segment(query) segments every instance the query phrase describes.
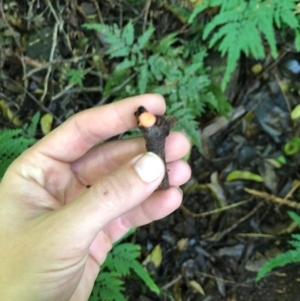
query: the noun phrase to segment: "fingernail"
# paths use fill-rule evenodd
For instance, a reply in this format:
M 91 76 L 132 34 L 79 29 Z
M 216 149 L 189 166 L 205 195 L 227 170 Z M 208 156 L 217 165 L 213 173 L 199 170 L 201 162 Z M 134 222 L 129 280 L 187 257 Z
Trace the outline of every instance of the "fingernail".
M 165 172 L 165 168 L 163 163 L 161 159 L 155 154 L 151 152 L 148 152 L 138 159 L 134 166 L 134 167 L 136 171 L 140 177 L 144 182 L 148 183 L 152 182 L 158 178 Z

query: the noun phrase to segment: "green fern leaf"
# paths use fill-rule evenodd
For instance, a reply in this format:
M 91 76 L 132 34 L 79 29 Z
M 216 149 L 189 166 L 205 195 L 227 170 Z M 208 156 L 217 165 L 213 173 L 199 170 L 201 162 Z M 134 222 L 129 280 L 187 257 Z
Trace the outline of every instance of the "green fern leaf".
M 300 227 L 300 216 L 294 212 L 292 211 L 288 211 L 288 214 L 292 220 L 298 224 Z
M 297 0 L 283 0 L 285 1 L 279 0 L 273 0 L 274 6 L 274 20 L 278 28 L 281 28 L 282 24 L 282 23 L 287 24 L 290 28 L 294 29 L 298 27 L 299 23 L 299 21 L 297 17 L 295 12 L 297 5 L 299 1 Z
M 300 236 L 299 234 L 295 234 L 293 235 L 292 236 L 292 237 L 294 240 L 289 241 L 289 244 L 296 249 L 299 249 L 300 251 Z
M 127 46 L 131 46 L 133 44 L 134 40 L 134 28 L 132 22 L 133 21 L 129 21 L 129 22 L 124 28 L 122 34 L 122 38 Z
M 274 58 L 278 56 L 274 28 L 274 22 L 279 27 L 286 23 L 290 28 L 296 29 L 299 25 L 299 21 L 294 12 L 296 7 L 297 1 L 293 0 L 276 0 L 263 2 L 259 0 L 241 1 L 243 0 L 230 0 L 222 2 L 220 11 L 204 29 L 203 38 L 207 39 L 210 34 L 214 32 L 208 46 L 212 47 L 219 43 L 217 46 L 223 57 L 226 53 L 228 55 L 227 66 L 222 83 L 222 90 L 224 90 L 229 80 L 232 73 L 236 68 L 241 52 L 244 52 L 247 56 L 252 55 L 257 59 L 263 59 L 265 55 L 261 34 L 265 37 L 271 49 L 271 53 Z M 212 3 L 209 5 L 213 6 L 217 3 Z
M 137 41 L 138 49 L 141 50 L 144 48 L 151 37 L 152 36 L 155 29 L 153 26 L 150 26 L 138 39 Z
M 144 282 L 149 289 L 156 293 L 160 293 L 160 291 L 159 287 L 155 284 L 153 280 L 149 275 L 149 273 L 145 269 L 138 261 L 134 260 L 132 263 L 131 267 L 134 271 Z
M 277 267 L 284 266 L 291 263 L 295 263 L 300 262 L 300 251 L 298 250 L 292 250 L 285 252 L 270 260 L 260 269 L 256 278 L 256 282 L 262 279 L 265 275 L 273 269 Z
M 32 137 L 34 137 L 36 133 L 37 128 L 39 120 L 40 120 L 40 112 L 36 112 L 32 118 L 30 124 L 27 123 L 23 125 L 23 129 L 27 136 Z
M 138 245 L 133 244 L 129 243 L 124 243 L 119 245 L 118 245 L 112 250 L 111 254 L 111 258 L 112 264 L 114 268 L 112 269 L 119 273 L 119 275 L 124 276 L 129 275 L 132 263 L 136 258 L 140 256 L 140 246 Z
M 23 129 L 8 129 L 0 130 L 0 181 L 10 164 L 28 148 L 36 142 L 34 136 L 37 124 L 39 118 L 39 114 L 35 114 L 33 118 L 30 126 L 26 125 L 23 126 Z
M 109 58 L 120 57 L 127 57 L 130 51 L 129 47 L 126 44 L 126 42 L 130 42 L 131 37 L 130 33 L 130 29 L 127 29 L 127 34 L 126 36 L 122 35 L 122 31 L 120 30 L 116 24 L 110 26 L 102 24 L 94 23 L 90 23 L 88 24 L 82 24 L 83 28 L 85 28 L 89 30 L 96 30 L 103 38 L 105 42 L 109 47 L 107 51 L 105 52 L 111 57 Z
M 96 284 L 97 289 L 93 291 L 93 295 L 91 296 L 89 300 L 92 301 L 125 301 L 127 300 L 124 295 L 124 291 L 125 289 L 123 280 L 121 280 L 119 274 L 115 272 L 102 272 L 98 275 L 97 280 L 97 286 Z
M 146 91 L 149 78 L 148 65 L 146 63 L 141 66 L 142 67 L 136 68 L 139 73 L 138 82 L 139 95 L 140 94 L 144 94 Z

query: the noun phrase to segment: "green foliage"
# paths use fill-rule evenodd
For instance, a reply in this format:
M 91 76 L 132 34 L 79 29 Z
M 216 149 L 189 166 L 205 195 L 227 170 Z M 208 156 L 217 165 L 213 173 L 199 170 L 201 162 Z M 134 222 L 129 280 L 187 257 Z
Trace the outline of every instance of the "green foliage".
M 124 295 L 124 277 L 134 274 L 138 276 L 145 283 L 148 288 L 154 292 L 158 293 L 161 291 L 154 282 L 147 271 L 137 260 L 141 252 L 140 246 L 132 243 L 121 243 L 119 242 L 115 243 L 112 251 L 108 255 L 104 263 L 101 267 L 101 271 L 98 276 L 95 283 L 92 294 L 88 301 L 125 301 L 127 300 Z M 132 233 L 132 232 L 121 238 L 123 239 Z
M 204 59 L 206 55 L 205 49 L 201 48 L 192 51 L 190 45 L 184 41 L 181 41 L 175 34 L 171 34 L 165 37 L 159 42 L 153 38 L 154 28 L 151 26 L 143 33 L 136 38 L 135 30 L 131 20 L 121 31 L 116 24 L 111 26 L 103 24 L 84 24 L 85 29 L 93 29 L 98 31 L 107 45 L 107 49 L 106 53 L 110 59 L 117 58 L 117 64 L 113 73 L 108 80 L 104 89 L 104 94 L 109 95 L 120 83 L 128 81 L 124 89 L 118 91 L 118 98 L 128 97 L 128 96 L 146 93 L 158 93 L 163 95 L 166 99 L 168 109 L 166 113 L 175 115 L 179 121 L 177 129 L 182 129 L 190 136 L 193 143 L 200 148 L 200 136 L 197 130 L 198 124 L 195 118 L 201 116 L 207 108 L 226 115 L 230 107 L 223 97 L 217 99 L 215 95 L 211 90 L 211 82 L 207 74 L 207 70 L 204 66 Z
M 282 28 L 284 24 L 295 31 L 295 42 L 296 48 L 300 49 L 299 25 L 299 21 L 295 14 L 298 0 L 272 0 L 268 1 L 256 0 L 229 0 L 225 1 L 221 0 L 212 0 L 210 1 L 205 1 L 194 9 L 189 19 L 190 24 L 194 20 L 197 15 L 209 7 L 220 7 L 219 13 L 215 15 L 211 21 L 205 27 L 203 34 L 204 39 L 210 38 L 209 47 L 217 45 L 217 49 L 221 52 L 222 56 L 227 55 L 227 65 L 224 77 L 222 83 L 222 89 L 224 90 L 230 78 L 230 76 L 237 66 L 237 61 L 243 51 L 247 56 L 251 55 L 257 59 L 263 59 L 265 56 L 263 41 L 263 37 L 270 46 L 271 53 L 274 58 L 278 56 L 275 35 L 275 24 L 278 28 Z
M 34 138 L 40 115 L 41 114 L 37 113 L 33 116 L 30 126 L 29 124 L 25 124 L 22 129 L 6 129 L 0 130 L 0 180 L 1 180 L 5 172 L 11 163 L 29 147 L 36 142 L 35 138 Z
M 68 71 L 67 75 L 69 78 L 69 84 L 76 84 L 80 87 L 83 88 L 83 84 L 82 80 L 83 80 L 85 75 L 85 71 L 80 69 L 76 70 L 72 70 Z
M 290 250 L 284 253 L 280 254 L 276 257 L 268 261 L 259 271 L 256 280 L 257 281 L 261 280 L 265 275 L 273 269 L 277 267 L 284 266 L 291 263 L 299 263 L 300 261 L 300 234 L 293 234 L 292 236 L 293 240 L 289 241 L 290 245 L 295 248 L 294 250 Z M 292 220 L 293 219 L 300 227 L 300 216 L 295 213 L 296 212 L 288 212 L 288 213 Z

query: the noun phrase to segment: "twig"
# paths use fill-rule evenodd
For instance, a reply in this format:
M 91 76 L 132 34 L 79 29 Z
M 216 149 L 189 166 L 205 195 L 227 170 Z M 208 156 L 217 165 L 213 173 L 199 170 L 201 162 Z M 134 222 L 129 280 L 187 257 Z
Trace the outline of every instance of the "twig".
M 275 70 L 274 74 L 275 78 L 280 89 L 283 96 L 288 110 L 290 114 L 291 112 L 291 106 L 285 91 L 284 90 L 281 84 L 281 81 L 279 77 L 277 72 Z
M 71 84 L 64 88 L 65 89 L 61 91 L 57 94 L 52 97 L 51 96 L 51 101 L 54 101 L 59 98 L 63 95 L 73 87 L 75 86 L 75 83 L 73 83 Z
M 88 54 L 81 56 L 75 57 L 68 59 L 59 59 L 53 60 L 50 62 L 41 63 L 38 61 L 26 56 L 24 56 L 24 59 L 25 63 L 31 66 L 35 67 L 35 69 L 33 69 L 26 74 L 27 77 L 29 77 L 33 75 L 35 73 L 54 65 L 59 64 L 76 63 L 81 60 L 89 58 L 95 56 L 95 53 L 91 53 L 93 54 Z
M 29 1 L 28 4 L 27 20 L 27 29 L 30 30 L 31 26 L 31 21 L 32 17 L 31 16 L 33 15 L 32 10 L 33 10 L 33 6 L 36 0 L 31 0 L 33 1 Z
M 162 290 L 166 290 L 170 287 L 177 283 L 178 282 L 182 279 L 182 275 L 177 276 L 175 279 L 172 280 L 168 283 L 163 286 L 162 285 Z
M 257 212 L 260 207 L 262 207 L 263 203 L 259 203 L 256 207 L 251 210 L 248 214 L 241 218 L 235 223 L 230 227 L 223 231 L 220 235 L 213 239 L 213 241 L 218 241 L 222 239 L 223 237 L 227 235 L 232 231 L 238 227 L 238 225 L 244 222 Z
M 62 18 L 57 16 L 56 12 L 53 7 L 50 0 L 46 0 L 47 4 L 51 11 L 55 19 L 57 24 L 59 24 L 59 31 L 63 33 L 65 39 L 68 47 L 68 49 L 71 53 L 72 49 L 71 43 L 69 37 L 66 33 L 63 27 L 64 22 Z
M 274 235 L 259 233 L 237 233 L 236 236 L 246 238 L 259 238 L 274 239 L 278 239 L 278 236 Z
M 277 197 L 277 196 L 269 194 L 265 192 L 258 191 L 253 189 L 245 188 L 244 190 L 248 193 L 256 197 L 258 197 L 266 201 L 270 201 L 281 205 L 285 205 L 292 208 L 296 209 L 300 209 L 300 203 L 293 201 Z
M 4 2 L 0 1 L 0 16 L 4 22 L 5 24 L 5 26 L 7 26 L 11 32 L 14 40 L 16 44 L 20 49 L 21 47 L 21 46 L 19 42 L 19 37 L 18 35 L 10 25 L 8 21 L 6 19 L 5 14 L 3 8 L 3 3 Z
M 292 188 L 287 194 L 284 198 L 284 199 L 288 199 L 292 197 L 292 195 L 300 186 L 300 181 L 296 181 L 296 183 Z
M 177 123 L 177 119 L 173 116 L 155 115 L 150 112 L 148 112 L 146 108 L 141 105 L 134 114 L 137 120 L 137 124 L 141 131 L 146 142 L 146 148 L 148 152 L 152 152 L 156 154 L 161 158 L 164 163 L 165 167 L 165 174 L 163 179 L 158 189 L 167 189 L 170 187 L 169 182 L 167 166 L 165 155 L 165 143 L 166 139 L 170 132 L 170 129 Z
M 17 82 L 11 79 L 19 88 L 23 89 L 30 99 L 31 98 L 41 109 L 41 110 L 47 113 L 51 114 L 57 123 L 58 124 L 62 124 L 62 120 L 60 119 L 56 116 L 45 106 L 38 100 L 27 90 Z M 9 101 L 11 100 L 4 94 L 0 92 L 0 97 L 5 99 Z
M 147 2 L 146 2 L 144 10 L 145 10 L 144 17 L 143 28 L 143 32 L 145 32 L 146 27 L 147 19 L 149 12 L 149 11 L 151 4 L 151 0 L 147 0 Z
M 228 280 L 224 278 L 219 277 L 205 273 L 199 271 L 195 271 L 197 272 L 195 273 L 206 277 L 207 278 L 215 280 L 218 279 L 225 283 L 226 284 L 228 284 L 237 285 L 237 283 L 231 280 Z M 249 285 L 240 283 L 238 285 L 241 286 L 245 287 L 249 287 Z
M 28 87 L 28 80 L 27 78 L 23 76 L 24 85 L 23 96 L 22 94 L 21 106 L 24 103 L 26 95 L 26 94 L 25 90 L 26 91 Z M 24 61 L 24 57 L 23 54 L 20 56 L 18 55 L 20 61 L 22 66 L 23 71 L 23 75 L 26 74 L 26 65 Z
M 183 204 L 179 207 L 187 214 L 193 217 L 194 218 L 199 217 L 203 217 L 208 216 L 214 214 L 220 213 L 240 206 L 245 204 L 251 201 L 251 199 L 242 201 L 236 203 L 220 208 L 205 212 L 201 213 L 195 213 L 186 208 Z
M 122 83 L 118 86 L 112 89 L 110 93 L 106 96 L 101 99 L 102 100 L 95 105 L 98 106 L 99 106 L 104 104 L 112 95 L 120 90 L 129 82 L 135 77 L 137 76 L 137 73 L 135 73 L 133 74 Z
M 94 87 L 89 87 L 77 88 L 72 91 L 73 95 L 74 93 L 89 92 L 102 92 L 102 88 L 98 86 Z M 63 95 L 73 87 L 77 84 L 74 83 L 69 85 L 65 88 L 65 89 L 52 97 L 51 100 L 53 101 L 59 98 Z
M 54 27 L 52 42 L 52 46 L 49 59 L 50 63 L 53 59 L 55 50 L 57 43 L 57 35 L 59 24 L 60 23 L 56 23 Z M 43 103 L 45 97 L 48 91 L 48 89 L 49 77 L 52 70 L 52 65 L 49 65 L 46 75 L 44 79 L 44 88 L 43 93 L 39 101 Z
M 96 0 L 92 0 L 95 6 L 97 11 L 98 17 L 101 23 L 104 24 L 104 22 L 100 8 L 98 2 Z

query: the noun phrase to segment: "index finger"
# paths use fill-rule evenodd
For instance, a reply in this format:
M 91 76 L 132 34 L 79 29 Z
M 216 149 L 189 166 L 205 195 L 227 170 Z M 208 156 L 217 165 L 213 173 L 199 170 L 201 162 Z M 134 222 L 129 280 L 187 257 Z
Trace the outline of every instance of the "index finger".
M 137 126 L 136 120 L 134 114 L 139 106 L 145 106 L 149 111 L 160 115 L 164 113 L 165 109 L 165 102 L 163 96 L 156 94 L 146 94 L 140 96 L 130 97 L 123 100 L 99 107 L 86 110 L 74 115 L 61 125 L 50 133 L 31 148 L 27 153 L 29 156 L 33 152 L 38 152 L 53 159 L 65 162 L 71 162 L 79 158 L 87 152 L 92 147 L 99 142 L 126 131 Z

